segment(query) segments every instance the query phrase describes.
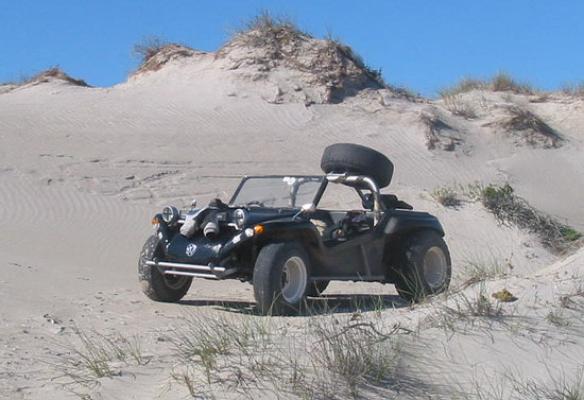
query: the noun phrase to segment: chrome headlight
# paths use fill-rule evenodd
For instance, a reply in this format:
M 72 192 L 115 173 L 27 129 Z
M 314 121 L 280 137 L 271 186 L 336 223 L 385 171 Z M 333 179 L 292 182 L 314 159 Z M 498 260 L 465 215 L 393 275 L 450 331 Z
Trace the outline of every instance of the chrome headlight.
M 238 229 L 243 229 L 244 225 L 246 221 L 246 212 L 242 209 L 236 209 L 234 212 L 233 216 L 234 222 L 236 225 Z
M 172 225 L 176 223 L 179 219 L 180 214 L 177 208 L 172 206 L 166 206 L 165 208 L 164 206 L 162 213 L 162 217 L 163 221 L 169 225 Z

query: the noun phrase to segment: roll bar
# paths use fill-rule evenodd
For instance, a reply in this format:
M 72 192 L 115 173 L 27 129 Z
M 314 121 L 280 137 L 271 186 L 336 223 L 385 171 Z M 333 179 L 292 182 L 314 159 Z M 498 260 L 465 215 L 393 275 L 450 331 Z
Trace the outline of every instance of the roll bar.
M 367 176 L 361 175 L 350 175 L 346 173 L 340 174 L 334 173 L 330 173 L 326 175 L 327 182 L 339 183 L 358 188 L 365 188 L 371 190 L 374 200 L 374 205 L 373 209 L 374 215 L 374 224 L 376 225 L 379 221 L 383 208 L 381 200 L 379 187 L 373 179 Z

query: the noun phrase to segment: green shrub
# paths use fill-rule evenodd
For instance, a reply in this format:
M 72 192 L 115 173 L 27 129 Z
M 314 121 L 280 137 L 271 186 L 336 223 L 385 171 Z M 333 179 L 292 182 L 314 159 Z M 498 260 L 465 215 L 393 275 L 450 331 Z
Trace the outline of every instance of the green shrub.
M 574 247 L 575 242 L 582 237 L 582 234 L 574 229 L 535 209 L 526 201 L 515 194 L 513 189 L 508 183 L 502 186 L 490 185 L 481 189 L 480 199 L 483 205 L 490 211 L 491 211 L 500 222 L 515 225 L 522 229 L 526 229 L 530 232 L 536 234 L 545 246 L 556 252 L 562 252 Z

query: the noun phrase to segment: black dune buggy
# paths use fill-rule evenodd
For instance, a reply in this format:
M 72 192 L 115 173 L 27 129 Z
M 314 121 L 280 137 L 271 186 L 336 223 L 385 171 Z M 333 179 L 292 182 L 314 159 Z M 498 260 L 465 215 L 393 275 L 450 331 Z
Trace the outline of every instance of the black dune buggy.
M 371 281 L 394 284 L 400 296 L 412 302 L 447 290 L 451 275 L 451 261 L 448 249 L 443 239 L 444 232 L 437 218 L 425 212 L 412 211 L 412 207 L 390 194 L 381 194 L 379 189 L 388 186 L 393 174 L 393 164 L 382 154 L 364 146 L 341 143 L 325 148 L 321 163 L 325 176 L 290 175 L 282 176 L 256 176 L 244 177 L 227 205 L 217 198 L 204 207 L 198 209 L 194 201 L 191 210 L 181 212 L 170 205 L 152 219 L 156 233 L 146 241 L 139 259 L 139 278 L 146 296 L 157 301 L 178 302 L 189 290 L 193 278 L 222 279 L 235 279 L 252 282 L 258 309 L 261 313 L 285 314 L 300 310 L 307 296 L 319 296 L 331 281 Z M 331 210 L 319 208 L 319 202 L 330 185 L 345 185 L 353 189 L 362 206 L 359 210 Z

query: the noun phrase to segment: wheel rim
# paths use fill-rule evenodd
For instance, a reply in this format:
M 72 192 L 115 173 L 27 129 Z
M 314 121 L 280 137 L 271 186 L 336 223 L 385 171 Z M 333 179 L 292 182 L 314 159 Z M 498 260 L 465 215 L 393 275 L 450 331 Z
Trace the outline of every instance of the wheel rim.
M 434 246 L 427 251 L 424 257 L 424 279 L 430 288 L 434 290 L 442 287 L 446 281 L 448 265 L 445 253 L 440 247 Z
M 304 262 L 300 257 L 294 256 L 287 260 L 282 270 L 281 289 L 282 296 L 285 301 L 292 304 L 300 302 L 305 293 L 308 277 L 306 266 Z
M 165 284 L 169 289 L 176 290 L 181 289 L 187 281 L 188 277 L 184 276 L 174 275 L 168 275 L 164 274 L 163 277 Z

